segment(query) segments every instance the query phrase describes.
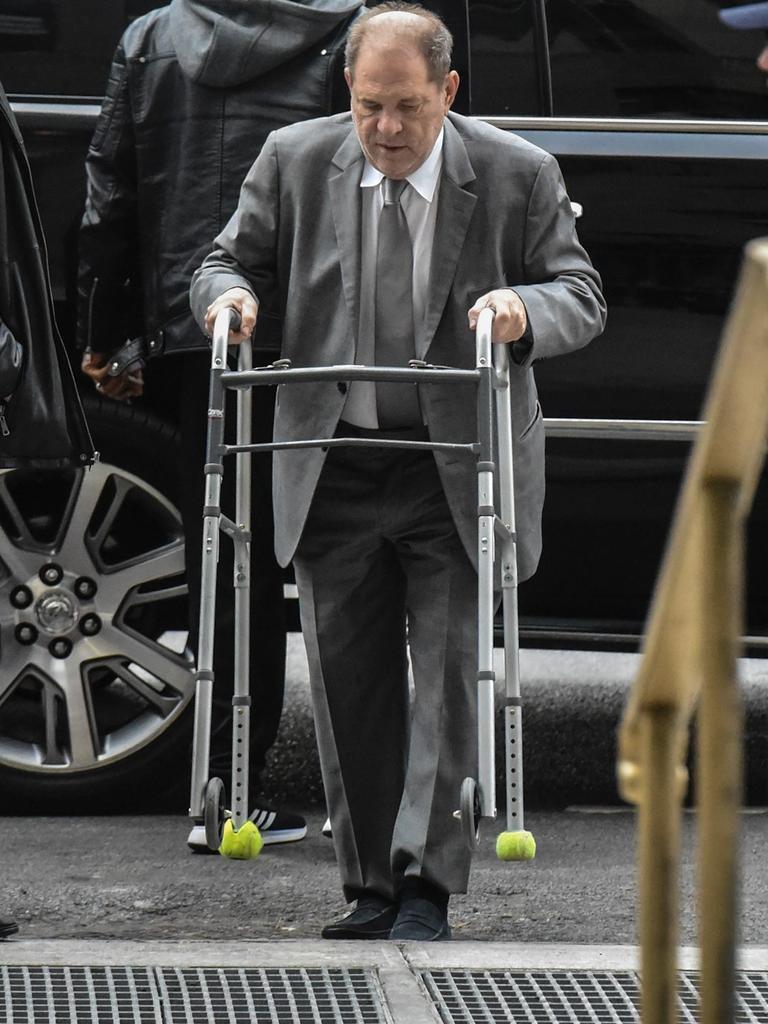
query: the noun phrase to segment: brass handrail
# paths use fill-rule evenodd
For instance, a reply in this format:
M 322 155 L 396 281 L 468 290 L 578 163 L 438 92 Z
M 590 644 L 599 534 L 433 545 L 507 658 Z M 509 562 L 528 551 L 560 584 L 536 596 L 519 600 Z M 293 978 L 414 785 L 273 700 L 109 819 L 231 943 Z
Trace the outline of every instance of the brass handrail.
M 743 625 L 744 528 L 765 454 L 768 431 L 768 238 L 748 244 L 734 303 L 728 320 L 705 406 L 704 425 L 693 448 L 651 608 L 639 671 L 622 718 L 619 736 L 618 775 L 622 796 L 638 806 L 639 848 L 639 906 L 644 1024 L 671 1024 L 676 1020 L 678 887 L 681 806 L 687 784 L 686 760 L 690 722 L 698 703 L 697 786 L 699 845 L 699 907 L 702 1024 L 731 1023 L 735 967 L 736 851 L 742 791 L 742 713 L 736 662 Z

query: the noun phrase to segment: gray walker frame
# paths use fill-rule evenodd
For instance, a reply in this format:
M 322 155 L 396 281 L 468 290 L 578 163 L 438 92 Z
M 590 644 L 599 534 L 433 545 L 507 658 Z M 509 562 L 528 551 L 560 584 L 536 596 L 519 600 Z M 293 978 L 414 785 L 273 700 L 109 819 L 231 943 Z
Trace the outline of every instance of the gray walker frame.
M 287 359 L 253 370 L 250 341 L 239 345 L 238 371 L 227 370 L 227 345 L 230 326 L 238 313 L 229 307 L 218 314 L 213 331 L 206 454 L 201 595 L 190 805 L 190 818 L 205 822 L 206 841 L 211 849 L 219 849 L 224 822 L 230 814 L 235 831 L 248 822 L 248 777 L 251 700 L 249 690 L 251 453 L 314 447 L 371 446 L 472 453 L 478 462 L 478 777 L 464 779 L 455 816 L 460 819 L 467 846 L 477 848 L 481 818 L 496 818 L 494 620 L 494 564 L 500 551 L 504 643 L 506 808 L 507 832 L 524 830 L 521 713 L 512 433 L 508 345 L 491 343 L 493 311 L 482 310 L 476 328 L 476 369 L 439 368 L 414 360 L 408 368 L 345 366 L 293 369 Z M 342 381 L 366 380 L 421 384 L 474 382 L 477 386 L 478 441 L 470 444 L 361 438 L 329 438 L 289 442 L 251 444 L 251 387 L 323 380 Z M 221 779 L 209 777 L 216 587 L 220 534 L 230 537 L 234 548 L 235 631 L 231 800 L 231 812 L 225 810 L 225 787 Z M 223 514 L 220 503 L 224 456 L 236 454 L 235 520 Z M 237 444 L 224 444 L 225 390 L 237 389 Z M 493 457 L 494 433 L 497 439 L 500 516 L 494 507 L 494 482 L 497 472 Z

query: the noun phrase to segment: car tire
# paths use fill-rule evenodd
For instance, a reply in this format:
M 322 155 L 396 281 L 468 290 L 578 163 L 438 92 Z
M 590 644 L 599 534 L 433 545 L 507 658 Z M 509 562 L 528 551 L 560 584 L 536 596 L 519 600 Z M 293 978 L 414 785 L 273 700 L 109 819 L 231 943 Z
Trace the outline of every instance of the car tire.
M 194 689 L 193 668 L 184 627 L 188 619 L 181 520 L 176 508 L 178 435 L 173 427 L 140 406 L 89 397 L 85 410 L 101 460 L 89 470 L 48 471 L 12 470 L 0 475 L 0 794 L 1 813 L 106 813 L 187 808 Z

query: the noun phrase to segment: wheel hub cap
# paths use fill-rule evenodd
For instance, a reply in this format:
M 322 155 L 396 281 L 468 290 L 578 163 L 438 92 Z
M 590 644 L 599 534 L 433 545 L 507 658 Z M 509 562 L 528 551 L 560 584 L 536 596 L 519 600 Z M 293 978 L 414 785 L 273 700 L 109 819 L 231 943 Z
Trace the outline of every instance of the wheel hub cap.
M 70 595 L 66 591 L 57 590 L 47 592 L 38 602 L 36 608 L 36 615 L 41 628 L 50 634 L 62 634 L 71 630 L 75 625 L 79 617 L 78 608 Z

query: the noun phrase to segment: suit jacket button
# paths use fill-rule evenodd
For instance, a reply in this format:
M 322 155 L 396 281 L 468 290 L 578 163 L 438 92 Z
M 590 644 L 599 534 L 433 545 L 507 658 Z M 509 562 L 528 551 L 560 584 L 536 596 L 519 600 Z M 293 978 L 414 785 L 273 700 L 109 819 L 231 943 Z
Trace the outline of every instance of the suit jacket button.
M 347 394 L 347 384 L 344 382 L 337 382 L 337 388 L 341 394 Z

